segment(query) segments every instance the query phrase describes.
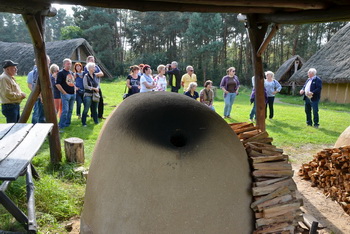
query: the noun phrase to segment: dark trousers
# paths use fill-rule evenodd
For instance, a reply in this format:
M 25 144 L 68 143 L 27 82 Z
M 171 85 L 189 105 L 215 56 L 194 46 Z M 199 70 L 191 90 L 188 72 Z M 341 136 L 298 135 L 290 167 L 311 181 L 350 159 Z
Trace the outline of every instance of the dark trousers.
M 76 93 L 76 104 L 77 102 L 76 109 L 76 114 L 77 116 L 81 116 L 81 106 L 83 102 L 84 95 L 84 91 L 82 91 L 78 90 Z
M 310 101 L 312 100 L 306 97 L 305 98 L 305 107 L 306 119 L 307 125 L 313 126 L 311 125 L 314 124 L 314 126 L 319 126 L 319 115 L 318 113 L 319 109 L 318 107 L 319 101 Z M 313 113 L 313 120 L 312 122 L 312 118 L 311 109 Z
M 102 91 L 99 87 L 100 100 L 98 104 L 98 111 L 97 109 L 98 114 L 98 118 L 102 118 L 103 117 L 104 109 L 104 101 Z M 92 106 L 90 108 L 90 112 L 92 113 Z M 92 116 L 92 115 L 91 113 L 91 118 Z
M 32 118 L 32 122 L 33 124 L 40 123 L 45 123 L 46 121 L 44 115 L 44 109 L 43 104 L 40 98 L 39 97 L 35 103 L 33 110 Z
M 20 115 L 20 105 L 18 104 L 2 104 L 2 113 L 6 118 L 6 122 L 9 123 L 17 123 L 19 121 Z
M 175 87 L 172 86 L 171 88 L 171 92 L 175 92 L 178 93 L 179 88 Z
M 82 125 L 86 125 L 86 121 L 87 115 L 89 108 L 91 109 L 91 115 L 96 125 L 98 123 L 97 110 L 98 103 L 92 101 L 92 96 L 85 96 L 83 100 L 84 102 L 84 109 L 83 111 L 81 121 L 82 119 Z
M 267 106 L 269 106 L 269 117 L 271 120 L 274 116 L 274 110 L 273 106 L 275 97 L 274 96 L 272 97 L 268 97 L 268 103 L 266 104 L 265 115 L 265 119 L 267 116 Z

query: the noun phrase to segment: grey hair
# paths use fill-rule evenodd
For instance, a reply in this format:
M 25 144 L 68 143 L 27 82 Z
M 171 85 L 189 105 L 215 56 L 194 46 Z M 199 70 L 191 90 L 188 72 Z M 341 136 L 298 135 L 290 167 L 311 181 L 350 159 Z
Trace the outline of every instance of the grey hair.
M 197 83 L 195 82 L 191 82 L 188 87 L 187 91 L 190 91 L 193 87 L 197 87 Z
M 186 67 L 186 71 L 188 72 L 189 70 L 193 70 L 193 66 L 190 65 Z
M 311 68 L 308 70 L 308 74 L 311 73 L 314 75 L 316 75 L 317 72 L 315 68 Z
M 271 75 L 273 79 L 274 77 L 274 73 L 271 71 L 267 71 L 266 73 L 265 71 L 265 76 L 270 75 Z
M 90 68 L 93 68 L 91 67 L 95 68 L 95 63 L 91 62 L 87 63 L 86 67 L 89 72 Z
M 72 62 L 71 59 L 67 58 L 66 57 L 63 61 L 63 66 L 66 62 L 70 61 L 68 62 Z
M 178 63 L 175 61 L 174 61 L 170 64 L 176 67 L 178 66 Z

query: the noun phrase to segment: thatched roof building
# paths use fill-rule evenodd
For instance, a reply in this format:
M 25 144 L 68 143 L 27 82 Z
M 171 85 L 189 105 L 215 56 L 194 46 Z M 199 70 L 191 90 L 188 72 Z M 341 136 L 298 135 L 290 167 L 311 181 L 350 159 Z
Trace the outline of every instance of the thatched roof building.
M 350 103 L 350 31 L 350 24 L 347 24 L 333 36 L 329 42 L 325 45 L 308 60 L 299 71 L 294 74 L 290 79 L 290 82 L 295 82 L 299 85 L 303 85 L 307 78 L 307 70 L 312 67 L 317 70 L 317 75 L 323 80 L 323 88 L 321 96 L 323 100 L 327 100 L 339 103 Z
M 300 70 L 304 63 L 305 63 L 304 59 L 299 56 L 300 55 L 295 55 L 283 63 L 276 72 L 275 75 L 275 79 L 284 86 L 288 86 L 292 84 L 289 82 L 290 77 L 299 70 Z
M 92 48 L 86 40 L 82 38 L 66 40 L 61 41 L 49 42 L 46 43 L 46 49 L 47 53 L 50 57 L 51 63 L 55 63 L 61 67 L 62 67 L 62 62 L 64 58 L 68 58 L 72 59 L 73 63 L 78 62 L 85 64 L 87 56 L 94 55 L 97 63 L 105 74 L 105 77 L 111 78 L 112 76 L 106 68 L 96 56 Z M 25 75 L 32 70 L 34 63 L 34 58 L 35 58 L 33 46 L 32 44 L 24 43 L 18 43 L 0 42 L 0 62 L 6 59 L 10 59 L 18 63 L 18 74 Z

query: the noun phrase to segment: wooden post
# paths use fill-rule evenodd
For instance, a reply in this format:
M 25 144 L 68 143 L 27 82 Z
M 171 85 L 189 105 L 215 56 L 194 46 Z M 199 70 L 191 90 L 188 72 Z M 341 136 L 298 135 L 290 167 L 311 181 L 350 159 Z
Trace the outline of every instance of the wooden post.
M 40 88 L 39 93 L 41 90 L 41 94 L 43 101 L 43 105 L 45 117 L 47 122 L 55 124 L 49 137 L 50 150 L 51 160 L 52 163 L 60 163 L 62 156 L 58 127 L 56 113 L 54 106 L 54 102 L 50 78 L 49 77 L 49 72 L 44 36 L 44 25 L 45 17 L 42 12 L 39 12 L 34 15 L 30 14 L 23 14 L 22 16 L 28 28 L 31 35 L 34 47 L 39 74 L 39 82 Z M 34 99 L 36 94 L 33 94 L 33 100 L 31 98 L 30 101 L 36 100 Z
M 256 21 L 256 14 L 251 14 L 247 15 L 248 33 L 252 48 L 252 57 L 254 70 L 256 97 L 255 95 L 256 105 L 256 112 L 257 126 L 264 132 L 266 128 L 265 123 L 265 106 L 264 81 L 264 75 L 262 59 L 261 55 L 263 51 L 261 51 L 260 57 L 258 54 L 259 49 L 263 43 L 265 35 L 267 31 L 267 24 L 262 24 L 258 25 Z
M 83 164 L 85 159 L 84 154 L 84 143 L 82 139 L 74 137 L 72 137 L 64 140 L 64 143 L 66 158 L 68 162 L 75 162 Z

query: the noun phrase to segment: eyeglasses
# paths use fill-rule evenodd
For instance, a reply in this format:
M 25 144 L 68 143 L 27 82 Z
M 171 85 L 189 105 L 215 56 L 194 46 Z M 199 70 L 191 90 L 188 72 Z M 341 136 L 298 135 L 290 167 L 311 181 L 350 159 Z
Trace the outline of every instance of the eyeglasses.
M 193 72 L 195 70 L 189 70 L 189 71 Z
M 237 72 L 234 70 L 232 70 L 232 72 Z

